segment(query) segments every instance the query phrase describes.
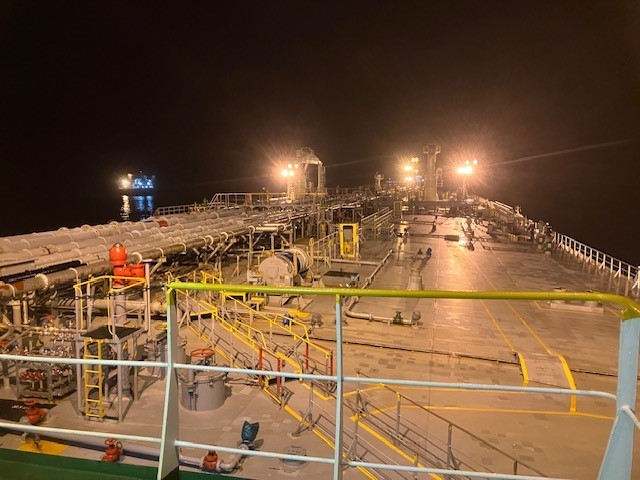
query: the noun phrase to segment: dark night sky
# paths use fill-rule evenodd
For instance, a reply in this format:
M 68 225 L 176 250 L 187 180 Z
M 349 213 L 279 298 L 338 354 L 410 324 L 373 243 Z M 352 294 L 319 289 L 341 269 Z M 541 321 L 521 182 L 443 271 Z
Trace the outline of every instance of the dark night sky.
M 394 177 L 399 154 L 419 152 L 425 143 L 442 144 L 441 164 L 449 166 L 466 158 L 478 158 L 484 169 L 472 188 L 480 194 L 514 205 L 519 203 L 528 216 L 549 220 L 558 230 L 633 263 L 640 263 L 638 212 L 640 128 L 640 4 L 636 2 L 376 2 L 53 2 L 5 1 L 0 4 L 0 200 L 0 234 L 13 234 L 60 226 L 102 222 L 118 215 L 104 209 L 115 196 L 114 177 L 129 170 L 154 172 L 162 184 L 159 204 L 190 202 L 219 191 L 282 190 L 273 174 L 273 162 L 303 146 L 311 146 L 326 165 L 329 186 L 370 184 L 375 171 Z M 578 151 L 499 165 L 507 161 L 569 149 Z

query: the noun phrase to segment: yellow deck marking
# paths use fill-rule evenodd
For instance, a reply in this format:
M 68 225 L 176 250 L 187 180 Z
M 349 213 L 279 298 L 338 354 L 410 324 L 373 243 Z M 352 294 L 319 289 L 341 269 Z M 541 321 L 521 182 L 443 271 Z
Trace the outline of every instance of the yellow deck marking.
M 567 380 L 571 390 L 576 390 L 576 385 L 568 364 L 563 356 L 552 351 L 535 332 L 509 302 L 506 302 L 511 310 L 522 323 L 546 351 L 549 355 L 556 356 L 560 361 L 562 365 L 563 371 Z M 570 398 L 570 412 L 575 412 L 577 408 L 577 397 L 573 394 Z
M 483 300 L 480 300 L 480 302 L 483 307 L 491 319 L 501 335 L 505 342 L 512 352 L 516 352 L 515 348 L 514 347 L 508 339 L 506 335 L 498 323 L 497 320 L 490 311 Z
M 366 388 L 353 390 L 346 393 L 343 393 L 343 397 L 344 397 L 357 394 L 359 392 L 365 392 L 377 390 L 384 388 L 386 388 L 382 385 L 376 385 L 378 386 L 374 386 Z
M 562 355 L 557 354 L 551 350 L 528 324 L 525 320 L 514 308 L 509 301 L 505 300 L 504 301 L 509 308 L 538 342 L 546 351 L 550 355 L 558 357 L 562 363 L 563 371 L 572 390 L 576 390 L 576 385 L 566 360 Z M 490 280 L 478 266 L 471 259 L 470 261 L 476 269 L 485 279 L 494 290 L 497 291 L 497 289 Z M 577 407 L 577 400 L 576 396 L 571 396 L 570 403 L 570 412 L 575 414 Z M 519 358 L 524 359 L 524 357 L 518 353 Z M 523 378 L 525 370 L 526 367 L 523 367 Z M 523 366 L 525 362 L 521 361 L 521 366 Z M 502 266 L 502 263 L 498 257 L 498 260 Z
M 359 427 L 364 429 L 386 446 L 390 448 L 408 460 L 412 462 L 414 461 L 414 457 L 412 457 L 395 446 L 383 437 L 370 429 L 367 426 L 360 423 Z M 311 431 L 315 434 L 328 445 L 333 449 L 335 448 L 334 442 L 321 432 L 314 427 Z M 287 405 L 283 409 L 299 421 L 302 421 L 302 417 Z M 377 480 L 377 477 L 363 467 L 355 467 L 370 479 L 373 480 Z M 435 474 L 428 474 L 436 480 L 443 480 L 442 477 Z M 357 414 L 349 418 L 354 422 L 358 414 Z M 424 466 L 418 463 L 418 466 L 422 468 Z
M 567 362 L 563 355 L 557 354 L 557 356 L 561 362 L 565 374 L 569 382 L 571 390 L 576 390 L 576 385 L 570 370 Z M 571 398 L 570 408 L 570 412 L 576 412 L 577 406 L 577 398 L 574 394 L 569 398 Z
M 359 421 L 359 427 L 366 431 L 388 447 L 400 455 L 404 458 L 413 463 L 416 457 L 412 457 L 394 445 L 372 429 L 365 424 Z M 439 475 L 430 473 L 428 475 L 437 480 L 444 480 Z M 354 422 L 358 417 L 357 413 L 355 416 L 349 418 Z M 420 468 L 425 468 L 423 464 L 419 463 L 416 465 Z
M 335 444 L 325 435 L 313 426 L 312 432 L 327 444 L 330 448 L 335 450 Z M 288 405 L 284 407 L 284 410 L 299 421 L 302 421 L 302 417 L 292 409 Z M 376 476 L 374 475 L 363 467 L 356 467 L 358 470 L 371 480 L 377 480 Z
M 549 355 L 556 355 L 542 340 L 528 324 L 524 319 L 514 308 L 507 300 L 505 302 L 509 308 L 531 334 L 545 350 Z
M 40 443 L 41 448 L 39 449 L 34 445 L 33 441 L 29 441 L 26 443 L 18 447 L 18 450 L 29 452 L 40 453 L 54 455 L 58 455 L 68 448 L 67 446 L 62 444 L 45 440 L 41 440 Z
M 529 377 L 528 372 L 524 358 L 521 353 L 517 352 L 517 355 L 519 359 L 523 377 L 523 386 L 527 386 L 529 382 Z
M 313 392 L 314 396 L 315 396 L 323 400 L 329 400 L 335 398 L 331 396 L 326 396 L 318 391 L 318 388 L 314 388 Z M 308 390 L 312 389 L 311 388 L 306 382 L 302 382 L 301 385 Z M 296 372 L 299 373 L 301 372 Z

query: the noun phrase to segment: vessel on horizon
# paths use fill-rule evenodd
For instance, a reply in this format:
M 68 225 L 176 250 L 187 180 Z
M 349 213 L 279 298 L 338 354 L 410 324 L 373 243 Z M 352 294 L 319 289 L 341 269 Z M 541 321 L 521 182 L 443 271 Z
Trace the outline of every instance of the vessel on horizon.
M 145 175 L 140 172 L 140 174 L 136 175 L 129 173 L 119 179 L 119 189 L 127 192 L 136 193 L 143 193 L 152 191 L 155 187 L 155 182 L 156 178 L 155 175 Z

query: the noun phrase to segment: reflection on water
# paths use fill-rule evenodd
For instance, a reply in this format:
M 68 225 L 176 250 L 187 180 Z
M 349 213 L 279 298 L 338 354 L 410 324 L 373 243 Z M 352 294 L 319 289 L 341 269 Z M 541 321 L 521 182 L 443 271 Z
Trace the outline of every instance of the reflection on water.
M 154 197 L 151 195 L 138 195 L 134 196 L 122 195 L 122 202 L 120 210 L 120 217 L 125 220 L 137 221 L 151 216 L 154 210 Z

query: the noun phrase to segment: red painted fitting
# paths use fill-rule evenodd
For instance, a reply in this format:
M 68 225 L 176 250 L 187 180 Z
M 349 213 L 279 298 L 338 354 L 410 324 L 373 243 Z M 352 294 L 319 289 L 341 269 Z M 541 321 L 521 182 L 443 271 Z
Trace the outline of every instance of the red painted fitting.
M 46 412 L 44 409 L 37 407 L 37 400 L 33 399 L 29 399 L 24 401 L 27 408 L 25 410 L 25 416 L 28 420 L 31 425 L 36 425 L 40 423 L 45 420 L 46 416 Z
M 195 349 L 190 352 L 190 356 L 196 358 L 209 358 L 213 356 L 215 352 L 212 348 L 204 347 L 206 348 Z
M 110 264 L 115 267 L 120 267 L 126 265 L 127 255 L 127 251 L 125 247 L 120 243 L 116 243 L 110 248 L 109 253 Z
M 140 278 L 145 278 L 145 269 L 144 264 L 131 264 L 133 265 L 115 266 L 113 272 L 115 276 L 123 277 Z
M 109 438 L 105 440 L 106 449 L 102 459 L 103 462 L 115 462 L 119 461 L 121 456 L 123 452 L 122 443 L 118 441 L 114 438 Z
M 209 451 L 202 460 L 202 464 L 203 470 L 210 471 L 216 471 L 218 464 L 218 454 L 214 451 Z

